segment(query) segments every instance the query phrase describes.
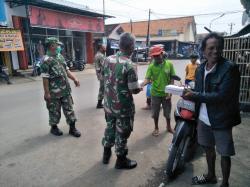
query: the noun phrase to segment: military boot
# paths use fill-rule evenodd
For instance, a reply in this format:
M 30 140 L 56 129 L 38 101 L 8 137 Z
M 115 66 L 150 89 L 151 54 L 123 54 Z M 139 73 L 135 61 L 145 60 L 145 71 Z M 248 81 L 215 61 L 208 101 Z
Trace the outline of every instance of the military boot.
M 137 166 L 137 162 L 134 160 L 130 160 L 130 159 L 125 156 L 127 155 L 121 155 L 117 156 L 117 158 L 115 166 L 116 169 L 132 169 L 136 167 Z
M 98 102 L 96 108 L 99 109 L 103 108 L 102 100 L 98 100 Z
M 103 158 L 103 164 L 108 164 L 112 153 L 111 148 L 112 147 L 104 147 Z
M 51 126 L 51 128 L 50 133 L 56 136 L 60 136 L 64 134 L 63 133 L 57 126 L 58 125 L 55 125 Z
M 75 122 L 71 124 L 70 123 L 69 127 L 70 125 L 69 134 L 75 137 L 80 137 L 81 135 L 81 133 L 77 130 L 75 126 Z

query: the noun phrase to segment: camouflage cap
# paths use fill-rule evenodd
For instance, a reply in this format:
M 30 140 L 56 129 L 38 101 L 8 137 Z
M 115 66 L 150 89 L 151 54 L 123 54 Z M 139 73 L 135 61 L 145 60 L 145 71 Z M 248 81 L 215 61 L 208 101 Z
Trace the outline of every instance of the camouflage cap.
M 57 39 L 59 38 L 54 37 L 50 37 L 46 39 L 45 42 L 47 44 L 51 44 L 55 43 L 61 45 L 62 45 L 64 44 Z

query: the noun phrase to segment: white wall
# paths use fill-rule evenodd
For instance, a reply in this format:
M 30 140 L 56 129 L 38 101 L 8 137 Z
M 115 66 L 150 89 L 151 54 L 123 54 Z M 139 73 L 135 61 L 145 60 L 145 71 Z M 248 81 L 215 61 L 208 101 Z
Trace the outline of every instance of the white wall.
M 26 13 L 25 6 L 21 6 L 13 8 L 10 8 L 8 3 L 5 2 L 5 6 L 7 21 L 9 27 L 13 27 L 12 17 L 13 15 L 22 17 L 26 17 Z
M 184 37 L 185 41 L 190 42 L 194 42 L 195 41 L 194 30 L 193 25 L 191 24 L 189 24 L 185 30 L 185 32 Z
M 108 37 L 110 39 L 119 40 L 120 39 L 120 35 L 118 35 L 117 31 L 116 33 L 117 29 L 121 28 L 120 27 L 119 24 L 112 32 Z
M 169 36 L 165 37 L 153 36 L 150 37 L 150 41 L 163 41 L 174 40 L 185 41 L 184 38 L 184 34 L 180 34 L 177 36 Z M 146 41 L 146 37 L 136 37 L 136 41 L 141 41 L 145 42 Z
M 163 41 L 172 40 L 176 40 L 184 42 L 195 42 L 194 29 L 192 24 L 189 24 L 185 30 L 185 33 L 181 33 L 176 36 L 168 36 L 164 37 L 156 36 L 150 36 L 150 41 Z M 120 28 L 119 24 L 112 32 L 108 37 L 110 39 L 112 39 L 119 40 L 120 36 L 118 35 L 116 31 Z M 146 41 L 146 37 L 136 37 L 136 41 L 141 41 L 145 42 Z

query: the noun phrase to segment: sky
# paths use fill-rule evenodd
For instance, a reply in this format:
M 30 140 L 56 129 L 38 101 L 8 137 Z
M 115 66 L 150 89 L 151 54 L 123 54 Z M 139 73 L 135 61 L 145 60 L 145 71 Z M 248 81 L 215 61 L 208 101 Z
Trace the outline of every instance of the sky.
M 110 18 L 105 20 L 105 24 L 121 23 L 130 21 L 131 18 L 133 22 L 148 19 L 148 13 L 150 8 L 152 12 L 151 15 L 151 19 L 161 19 L 174 17 L 195 15 L 195 20 L 197 27 L 197 33 L 204 33 L 208 32 L 204 29 L 204 25 L 214 31 L 221 32 L 226 32 L 230 35 L 230 24 L 232 27 L 231 34 L 235 33 L 242 28 L 242 13 L 244 9 L 239 0 L 105 0 L 105 13 L 109 15 L 116 17 L 114 18 Z M 66 0 L 71 2 L 76 3 L 87 6 L 92 10 L 103 13 L 103 0 Z M 203 15 L 208 14 L 210 15 Z

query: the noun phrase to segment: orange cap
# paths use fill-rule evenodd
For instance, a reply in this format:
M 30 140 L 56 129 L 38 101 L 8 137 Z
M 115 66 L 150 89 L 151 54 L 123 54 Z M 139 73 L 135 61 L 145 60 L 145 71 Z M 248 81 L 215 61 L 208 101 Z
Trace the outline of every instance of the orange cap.
M 155 56 L 159 55 L 163 52 L 163 48 L 159 46 L 154 46 L 150 48 L 150 56 Z

